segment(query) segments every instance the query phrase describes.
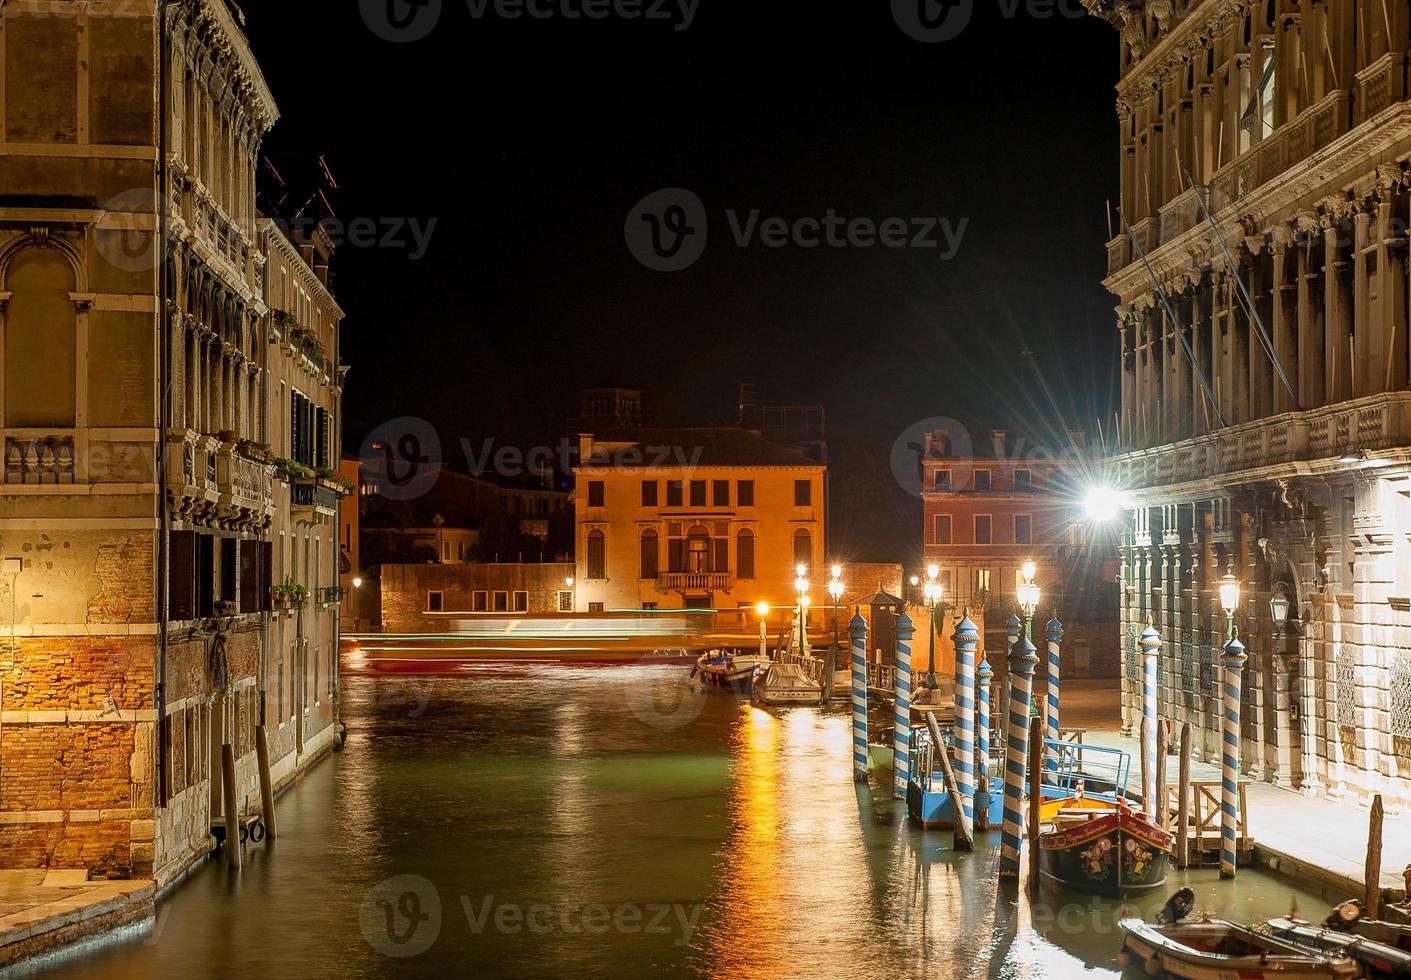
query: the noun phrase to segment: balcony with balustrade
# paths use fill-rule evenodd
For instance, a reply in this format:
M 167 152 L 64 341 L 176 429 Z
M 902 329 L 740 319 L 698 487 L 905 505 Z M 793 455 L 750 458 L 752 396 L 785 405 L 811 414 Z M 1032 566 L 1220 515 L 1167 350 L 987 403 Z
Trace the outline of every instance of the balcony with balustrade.
M 223 442 L 215 449 L 216 481 L 218 495 L 217 509 L 221 520 L 229 526 L 241 529 L 261 529 L 268 526 L 274 515 L 274 502 L 272 488 L 273 467 L 267 453 L 230 442 Z
M 8 485 L 36 485 L 71 484 L 75 482 L 75 438 L 72 432 L 52 432 L 32 430 L 14 430 L 4 435 L 4 483 Z
M 733 591 L 735 580 L 734 574 L 729 572 L 664 572 L 660 578 L 661 589 L 668 592 L 728 592 Z
M 293 523 L 311 526 L 321 524 L 332 523 L 337 514 L 340 491 L 321 480 L 300 480 L 290 483 L 290 516 Z

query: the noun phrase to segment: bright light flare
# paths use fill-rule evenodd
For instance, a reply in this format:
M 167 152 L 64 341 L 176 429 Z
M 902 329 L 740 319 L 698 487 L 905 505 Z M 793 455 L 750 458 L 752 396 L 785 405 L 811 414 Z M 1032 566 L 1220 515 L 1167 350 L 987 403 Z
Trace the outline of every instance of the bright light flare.
M 1095 521 L 1106 523 L 1117 519 L 1127 505 L 1127 501 L 1121 492 L 1111 487 L 1101 486 L 1090 489 L 1083 504 L 1088 517 Z

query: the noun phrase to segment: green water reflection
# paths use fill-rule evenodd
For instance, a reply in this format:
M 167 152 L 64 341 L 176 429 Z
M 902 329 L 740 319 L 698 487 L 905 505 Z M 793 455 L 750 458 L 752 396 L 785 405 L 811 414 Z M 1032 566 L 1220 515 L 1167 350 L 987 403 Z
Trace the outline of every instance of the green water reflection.
M 251 847 L 238 877 L 211 863 L 167 899 L 151 932 L 46 966 L 55 977 L 283 976 L 312 977 L 435 976 L 455 972 L 499 977 L 683 975 L 721 977 L 836 976 L 1038 977 L 1115 975 L 1117 903 L 1050 894 L 1037 907 L 996 887 L 998 834 L 977 854 L 954 854 L 948 833 L 915 831 L 881 789 L 856 787 L 850 776 L 848 715 L 845 708 L 764 710 L 691 688 L 680 666 L 569 668 L 534 665 L 522 669 L 480 668 L 445 677 L 348 676 L 342 694 L 350 745 L 281 799 L 278 845 Z M 1203 870 L 1185 877 L 1211 911 L 1246 920 L 1286 913 L 1292 899 L 1311 914 L 1327 903 L 1267 876 L 1246 872 L 1232 885 Z M 1165 894 L 1132 905 L 1154 911 Z

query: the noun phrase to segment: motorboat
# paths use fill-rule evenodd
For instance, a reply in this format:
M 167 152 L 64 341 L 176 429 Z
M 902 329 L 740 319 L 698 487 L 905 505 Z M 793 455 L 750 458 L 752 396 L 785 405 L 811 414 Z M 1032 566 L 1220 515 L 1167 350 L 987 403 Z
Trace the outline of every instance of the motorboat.
M 710 650 L 700 656 L 691 671 L 691 676 L 699 679 L 703 685 L 709 688 L 727 690 L 747 695 L 764 661 L 758 655 L 739 655 L 727 650 Z
M 1269 930 L 1276 936 L 1326 953 L 1347 956 L 1362 965 L 1365 976 L 1379 980 L 1411 978 L 1411 952 L 1396 945 L 1376 940 L 1347 929 L 1307 922 L 1290 916 L 1269 920 Z M 1395 934 L 1383 933 L 1383 939 L 1396 939 Z M 1381 926 L 1383 923 L 1367 922 L 1366 926 Z M 1411 932 L 1411 928 L 1391 926 L 1391 929 L 1406 928 Z
M 1195 980 L 1225 980 L 1229 978 L 1283 980 L 1318 980 L 1360 977 L 1362 965 L 1347 956 L 1319 951 L 1292 941 L 1220 919 L 1154 924 L 1135 918 L 1123 918 L 1117 924 L 1124 941 L 1119 961 L 1124 967 L 1135 960 L 1150 976 L 1165 976 Z

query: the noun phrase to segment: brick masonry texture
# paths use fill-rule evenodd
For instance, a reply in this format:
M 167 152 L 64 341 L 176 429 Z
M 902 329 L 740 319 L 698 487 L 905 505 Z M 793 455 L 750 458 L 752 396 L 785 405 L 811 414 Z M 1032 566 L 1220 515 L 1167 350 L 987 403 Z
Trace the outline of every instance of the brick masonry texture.
M 20 638 L 13 662 L 3 673 L 4 686 L 0 706 L 5 711 L 101 711 L 109 707 L 104 700 L 110 698 L 118 710 L 141 710 L 153 708 L 154 637 L 87 637 Z
M 112 624 L 127 623 L 150 623 L 155 621 L 155 574 L 153 558 L 153 536 L 137 535 L 120 542 L 105 543 L 99 547 L 94 562 L 94 572 L 100 583 L 100 589 L 88 602 L 88 622 Z

